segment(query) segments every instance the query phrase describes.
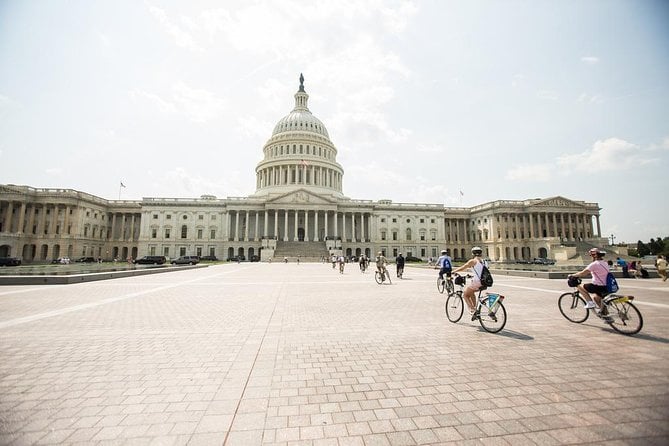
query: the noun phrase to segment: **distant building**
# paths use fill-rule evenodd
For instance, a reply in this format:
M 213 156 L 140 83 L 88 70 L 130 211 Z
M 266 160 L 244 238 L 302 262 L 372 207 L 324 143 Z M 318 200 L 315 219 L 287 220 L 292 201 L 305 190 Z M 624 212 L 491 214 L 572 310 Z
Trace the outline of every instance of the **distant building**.
M 395 203 L 391 200 L 374 201 L 349 198 L 343 195 L 344 168 L 336 161 L 337 150 L 322 122 L 311 113 L 307 106 L 308 97 L 301 76 L 293 110 L 278 122 L 263 149 L 263 158 L 256 167 L 256 192 L 248 197 L 230 197 L 222 199 L 209 195 L 198 198 L 145 198 L 141 200 L 108 200 L 70 189 L 39 189 L 26 186 L 0 185 L 0 256 L 19 256 L 26 262 L 51 260 L 55 258 L 89 256 L 123 260 L 144 255 L 214 255 L 220 258 L 258 256 L 263 260 L 278 256 L 316 258 L 331 253 L 374 256 L 379 250 L 390 256 L 437 257 L 443 248 L 456 258 L 468 258 L 472 245 L 482 246 L 487 257 L 499 261 L 528 260 L 538 257 L 553 257 L 553 252 L 563 245 L 591 244 L 599 246 L 607 243 L 601 236 L 598 204 L 572 200 L 562 197 L 494 201 L 469 208 L 419 203 Z

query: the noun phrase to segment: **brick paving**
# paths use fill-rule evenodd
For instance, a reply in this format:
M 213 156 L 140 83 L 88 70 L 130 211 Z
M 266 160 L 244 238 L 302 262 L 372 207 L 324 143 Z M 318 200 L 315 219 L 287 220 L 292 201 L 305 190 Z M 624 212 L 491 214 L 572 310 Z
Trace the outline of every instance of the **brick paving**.
M 621 279 L 621 290 L 636 295 L 645 323 L 642 332 L 632 338 L 616 334 L 595 317 L 580 325 L 568 323 L 559 313 L 556 303 L 565 281 L 496 275 L 494 290 L 506 295 L 507 327 L 497 335 L 486 333 L 474 322 L 448 323 L 443 310 L 444 296 L 436 292 L 434 270 L 407 267 L 404 280 L 394 280 L 393 285 L 376 285 L 371 274 L 362 274 L 350 264 L 343 275 L 324 264 L 249 264 L 215 265 L 204 269 L 70 285 L 0 287 L 0 445 L 80 444 L 85 445 L 344 445 L 493 444 L 668 444 L 669 431 L 669 284 L 654 280 Z

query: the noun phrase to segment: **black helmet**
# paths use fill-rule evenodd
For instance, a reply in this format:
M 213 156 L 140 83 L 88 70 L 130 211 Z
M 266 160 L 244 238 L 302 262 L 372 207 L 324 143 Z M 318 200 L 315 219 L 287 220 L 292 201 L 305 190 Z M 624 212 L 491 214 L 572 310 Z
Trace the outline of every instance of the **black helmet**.
M 478 256 L 482 255 L 483 251 L 481 247 L 475 246 L 477 247 L 473 247 L 471 251 L 473 255 Z
M 571 276 L 569 276 L 568 279 L 568 286 L 573 287 L 577 287 L 582 282 L 580 278 Z

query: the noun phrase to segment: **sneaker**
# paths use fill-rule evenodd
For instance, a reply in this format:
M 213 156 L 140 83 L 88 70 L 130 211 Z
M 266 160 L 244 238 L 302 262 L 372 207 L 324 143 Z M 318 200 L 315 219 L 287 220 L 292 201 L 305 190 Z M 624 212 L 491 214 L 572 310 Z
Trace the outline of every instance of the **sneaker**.
M 490 313 L 489 311 L 488 316 L 492 321 L 496 323 L 497 322 L 497 318 L 495 313 L 491 312 Z
M 596 308 L 596 305 L 594 301 L 590 300 L 591 301 L 587 301 L 584 307 L 586 309 L 592 309 Z

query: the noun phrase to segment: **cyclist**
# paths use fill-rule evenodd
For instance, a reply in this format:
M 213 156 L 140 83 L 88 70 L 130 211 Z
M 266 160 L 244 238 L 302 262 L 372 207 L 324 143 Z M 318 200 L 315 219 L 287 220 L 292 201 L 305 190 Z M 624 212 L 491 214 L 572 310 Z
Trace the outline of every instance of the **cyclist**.
M 405 264 L 405 258 L 404 258 L 402 253 L 398 253 L 400 254 L 396 257 L 396 273 L 398 278 L 402 278 L 403 273 Z
M 465 288 L 463 295 L 465 301 L 468 307 L 471 316 L 471 320 L 474 321 L 478 318 L 478 313 L 475 312 L 476 304 L 475 292 L 481 288 L 481 284 L 480 277 L 485 264 L 482 257 L 483 251 L 481 247 L 473 247 L 471 251 L 473 257 L 471 259 L 461 266 L 451 272 L 456 273 L 470 269 L 473 269 L 474 274 L 470 281 Z
M 387 271 L 386 265 L 388 264 L 387 258 L 385 257 L 381 251 L 377 253 L 376 261 L 376 265 L 377 269 L 381 275 L 383 277 L 387 277 L 390 281 L 390 277 Z
M 438 259 L 435 268 L 440 268 L 439 274 L 439 278 L 442 282 L 443 285 L 446 282 L 443 276 L 445 273 L 449 279 L 452 271 L 452 259 L 448 255 L 446 250 L 442 250 L 441 255 Z
M 588 251 L 593 261 L 581 271 L 570 275 L 569 277 L 583 277 L 592 276 L 592 282 L 586 284 L 580 283 L 577 288 L 586 301 L 585 309 L 589 309 L 593 308 L 602 309 L 602 297 L 607 294 L 606 279 L 610 270 L 607 262 L 603 260 L 605 253 L 597 248 L 593 248 Z M 590 293 L 595 294 L 592 297 Z
M 359 267 L 362 273 L 363 272 L 364 273 L 367 267 L 367 259 L 365 255 L 363 254 L 361 254 L 359 258 Z

